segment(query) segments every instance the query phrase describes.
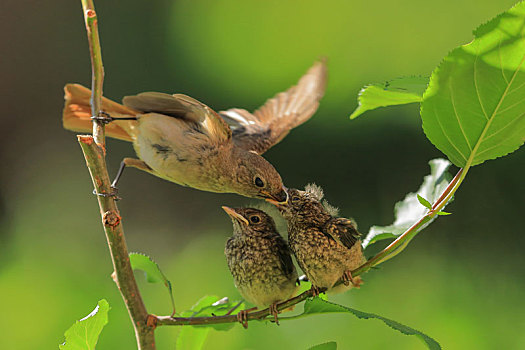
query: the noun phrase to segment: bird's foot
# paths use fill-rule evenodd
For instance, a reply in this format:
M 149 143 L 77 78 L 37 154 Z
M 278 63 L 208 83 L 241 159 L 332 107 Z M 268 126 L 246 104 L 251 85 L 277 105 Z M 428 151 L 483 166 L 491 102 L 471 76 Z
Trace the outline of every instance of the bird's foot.
M 277 303 L 274 303 L 269 306 L 269 310 L 270 314 L 274 316 L 274 320 L 277 325 L 279 325 L 278 316 L 279 311 L 278 311 L 277 307 Z
M 93 191 L 93 194 L 98 196 L 105 197 L 112 197 L 117 201 L 121 199 L 122 198 L 118 196 L 118 189 L 115 187 L 111 186 L 111 190 L 113 190 L 109 193 L 98 193 L 95 188 Z
M 342 278 L 343 283 L 345 286 L 349 286 L 351 283 L 354 288 L 359 288 L 360 286 L 363 282 L 361 278 L 359 277 L 352 277 L 351 271 L 350 270 L 346 270 L 343 274 Z
M 246 329 L 248 328 L 248 313 L 257 309 L 257 307 L 253 307 L 253 308 L 242 310 L 237 313 L 237 319 L 240 324 Z
M 103 124 L 107 124 L 115 120 L 114 119 L 109 113 L 108 113 L 104 111 L 99 111 L 99 114 L 96 116 L 92 116 L 91 119 L 94 120 L 100 121 Z
M 99 111 L 99 114 L 96 116 L 92 116 L 91 119 L 94 120 L 101 122 L 103 124 L 107 124 L 116 120 L 137 120 L 137 117 L 133 116 L 134 117 L 119 117 L 117 118 L 113 117 L 108 113 L 104 111 Z
M 313 284 L 312 285 L 311 287 L 312 297 L 314 297 L 314 298 L 319 296 L 321 291 L 320 290 L 318 287 Z

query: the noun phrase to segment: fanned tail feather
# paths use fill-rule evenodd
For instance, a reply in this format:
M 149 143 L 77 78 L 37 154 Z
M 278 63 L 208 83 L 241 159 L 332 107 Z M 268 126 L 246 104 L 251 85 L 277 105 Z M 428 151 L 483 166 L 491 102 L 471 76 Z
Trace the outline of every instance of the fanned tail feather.
M 64 86 L 65 97 L 65 104 L 63 112 L 63 125 L 65 129 L 80 132 L 89 132 L 92 130 L 91 109 L 90 104 L 91 90 L 79 84 L 68 84 Z M 133 139 L 129 131 L 137 121 L 129 120 L 114 122 L 107 124 L 105 128 L 107 136 L 125 141 L 132 142 Z M 136 116 L 139 112 L 103 97 L 102 102 L 102 110 L 108 113 L 113 117 L 125 117 Z

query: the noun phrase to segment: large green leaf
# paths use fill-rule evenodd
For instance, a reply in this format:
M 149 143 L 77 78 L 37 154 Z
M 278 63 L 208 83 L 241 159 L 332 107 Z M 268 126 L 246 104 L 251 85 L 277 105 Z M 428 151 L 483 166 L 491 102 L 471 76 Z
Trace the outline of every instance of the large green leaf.
M 169 293 L 173 311 L 172 314 L 176 313 L 175 312 L 175 307 L 173 295 L 171 282 L 167 279 L 160 269 L 157 263 L 152 260 L 149 256 L 139 253 L 130 253 L 129 256 L 132 269 L 135 270 L 139 269 L 145 272 L 146 278 L 149 283 L 157 283 L 162 282 L 167 288 Z
M 419 200 L 418 195 L 426 199 L 428 204 L 435 202 L 450 183 L 451 177 L 447 170 L 451 164 L 449 161 L 442 159 L 434 159 L 429 162 L 431 170 L 430 175 L 425 176 L 422 184 L 416 193 L 408 193 L 404 199 L 396 204 L 394 209 L 395 215 L 395 220 L 393 224 L 386 226 L 372 226 L 363 242 L 365 248 L 369 245 L 383 239 L 395 238 L 404 232 L 425 215 L 428 210 Z M 421 230 L 430 224 L 437 217 L 434 217 L 419 229 Z
M 359 93 L 358 102 L 358 106 L 355 111 L 351 114 L 350 118 L 353 119 L 367 111 L 381 107 L 421 102 L 423 94 L 428 84 L 428 77 L 406 77 L 395 79 L 382 83 L 372 84 L 364 87 Z
M 304 306 L 303 314 L 297 316 L 289 317 L 291 319 L 313 314 L 338 313 L 349 313 L 361 319 L 378 319 L 382 321 L 390 327 L 406 335 L 414 335 L 421 339 L 427 346 L 430 350 L 439 350 L 441 347 L 438 342 L 425 334 L 419 331 L 392 320 L 383 317 L 375 314 L 364 312 L 348 307 L 317 298 L 312 299 L 307 299 Z M 281 318 L 281 320 L 286 320 L 286 318 Z
M 95 349 L 99 336 L 103 328 L 108 322 L 108 312 L 110 308 L 108 303 L 105 299 L 101 299 L 95 309 L 87 316 L 78 321 L 65 332 L 66 342 L 58 346 L 62 350 L 90 350 Z
M 428 88 L 424 94 L 421 110 L 424 131 L 432 143 L 445 154 L 458 167 L 472 166 L 508 154 L 521 146 L 525 139 L 525 3 L 521 2 L 508 11 L 503 13 L 474 31 L 475 39 L 470 43 L 454 49 L 432 74 Z

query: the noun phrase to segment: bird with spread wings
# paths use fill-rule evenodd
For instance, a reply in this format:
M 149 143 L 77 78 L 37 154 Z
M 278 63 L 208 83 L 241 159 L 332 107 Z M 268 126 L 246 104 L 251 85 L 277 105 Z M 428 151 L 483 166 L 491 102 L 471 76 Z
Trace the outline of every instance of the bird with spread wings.
M 217 113 L 211 108 L 191 97 L 181 94 L 169 94 L 154 92 L 146 92 L 133 96 L 124 97 L 122 105 L 103 97 L 102 110 L 110 123 L 106 126 L 106 136 L 132 142 L 138 158 L 124 158 L 122 165 L 135 167 L 172 182 L 205 191 L 235 193 L 248 197 L 272 199 L 279 202 L 287 201 L 287 194 L 279 174 L 272 165 L 260 155 L 285 137 L 291 129 L 307 121 L 315 112 L 324 93 L 327 76 L 325 60 L 315 63 L 299 81 L 296 85 L 270 99 L 261 107 L 252 113 L 242 109 L 235 108 Z M 90 103 L 91 91 L 78 84 L 66 84 L 65 89 L 65 106 L 63 112 L 63 124 L 66 129 L 83 132 L 91 131 L 92 125 Z

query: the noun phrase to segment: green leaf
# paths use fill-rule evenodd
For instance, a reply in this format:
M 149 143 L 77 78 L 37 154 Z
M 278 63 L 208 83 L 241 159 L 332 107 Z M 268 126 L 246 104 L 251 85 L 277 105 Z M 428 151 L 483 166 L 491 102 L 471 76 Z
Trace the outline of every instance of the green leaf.
M 422 217 L 426 214 L 427 208 L 421 206 L 418 196 L 429 199 L 428 204 L 431 208 L 430 202 L 434 203 L 448 186 L 452 177 L 447 171 L 451 163 L 443 159 L 434 159 L 429 162 L 431 170 L 430 175 L 425 176 L 422 184 L 416 193 L 411 193 L 407 194 L 404 200 L 395 204 L 395 219 L 394 223 L 388 226 L 372 226 L 363 242 L 365 248 L 369 245 L 383 239 L 394 238 L 403 233 Z M 421 230 L 430 224 L 437 217 L 435 216 L 419 229 Z
M 226 314 L 233 308 L 237 306 L 235 313 L 244 308 L 244 302 L 236 301 L 230 301 L 228 297 L 221 298 L 214 296 L 203 296 L 191 309 L 181 313 L 181 317 L 198 317 L 221 316 Z M 229 323 L 223 324 L 215 324 L 192 326 L 183 326 L 186 327 L 194 327 L 198 328 L 207 327 L 211 327 L 220 331 L 226 331 L 234 327 L 235 324 Z
M 337 313 L 350 313 L 361 319 L 378 319 L 382 321 L 390 327 L 406 335 L 414 335 L 421 339 L 427 346 L 430 350 L 439 350 L 441 347 L 438 342 L 425 334 L 419 331 L 392 320 L 383 317 L 375 314 L 364 312 L 351 308 L 324 300 L 317 298 L 313 299 L 307 299 L 304 306 L 303 314 L 298 316 L 301 316 L 314 314 Z M 281 318 L 281 320 L 285 320 L 285 318 Z
M 131 265 L 133 270 L 139 269 L 145 272 L 146 278 L 149 283 L 155 283 L 168 281 L 167 280 L 164 275 L 161 271 L 157 263 L 154 262 L 149 256 L 139 253 L 130 253 L 129 256 Z
M 181 350 L 185 350 L 202 349 L 205 341 L 211 328 L 210 327 L 196 326 L 183 326 L 177 338 L 176 345 L 176 349 Z M 216 296 L 203 296 L 191 309 L 181 313 L 182 317 L 212 316 L 213 311 L 211 311 L 213 305 L 221 300 Z
M 337 350 L 337 344 L 335 341 L 331 341 L 331 342 L 322 343 L 309 348 L 308 350 Z
M 167 279 L 160 269 L 157 263 L 154 262 L 149 256 L 139 253 L 130 253 L 129 255 L 131 266 L 134 271 L 138 269 L 144 271 L 146 278 L 149 283 L 157 283 L 161 282 L 165 285 L 168 290 L 173 310 L 172 315 L 175 313 L 175 307 L 173 295 L 171 282 Z
M 498 16 L 474 31 L 475 39 L 470 43 L 454 49 L 432 74 L 428 88 L 424 94 L 421 110 L 424 131 L 431 142 L 449 158 L 456 166 L 465 167 L 480 164 L 487 160 L 503 156 L 518 149 L 525 140 L 525 2 L 520 2 L 511 9 Z
M 421 77 L 413 76 L 394 79 L 383 83 L 373 84 L 364 87 L 359 93 L 357 109 L 351 114 L 350 118 L 353 119 L 367 111 L 381 107 L 421 102 L 423 94 L 428 84 L 428 77 Z
M 183 326 L 179 333 L 176 343 L 176 350 L 199 350 L 203 348 L 205 342 L 209 332 L 212 329 L 208 327 L 201 327 Z
M 63 344 L 59 345 L 59 349 L 64 350 L 88 350 L 95 349 L 99 336 L 103 328 L 108 322 L 108 312 L 110 308 L 108 303 L 105 299 L 101 299 L 95 309 L 87 316 L 78 321 L 65 332 L 65 336 L 66 340 Z
M 424 198 L 418 194 L 417 193 L 417 198 L 420 203 L 425 207 L 429 209 L 432 209 L 432 205 Z
M 445 216 L 447 215 L 451 215 L 451 214 L 450 212 L 446 212 L 440 211 L 435 214 L 442 216 L 445 215 Z

